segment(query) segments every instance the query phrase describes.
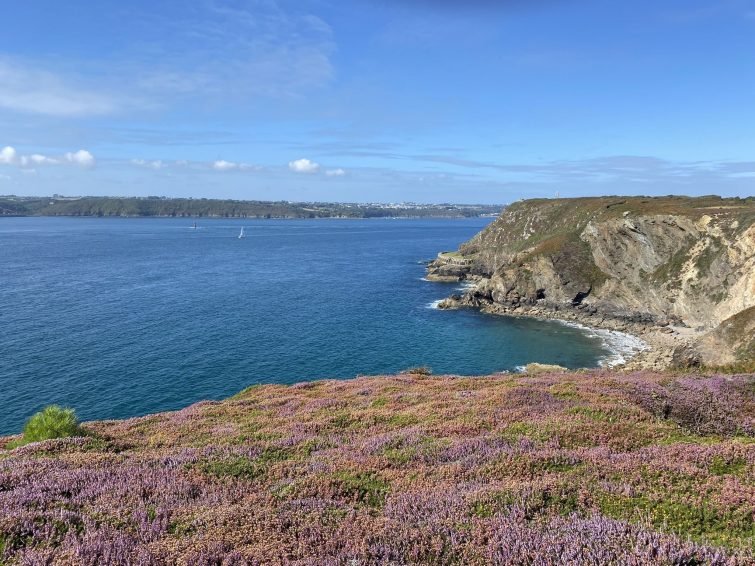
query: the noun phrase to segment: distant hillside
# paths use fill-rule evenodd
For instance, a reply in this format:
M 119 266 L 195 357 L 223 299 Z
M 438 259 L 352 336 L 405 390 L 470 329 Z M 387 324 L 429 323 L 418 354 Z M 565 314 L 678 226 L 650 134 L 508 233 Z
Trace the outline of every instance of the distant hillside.
M 189 217 L 238 218 L 313 218 L 334 217 L 357 218 L 388 217 L 472 217 L 496 214 L 502 209 L 501 205 L 461 205 L 445 204 L 429 205 L 407 204 L 309 203 L 199 199 L 171 199 L 158 197 L 136 198 L 93 197 L 71 198 L 41 197 L 0 197 L 0 216 L 83 216 L 106 217 Z
M 434 277 L 479 276 L 479 285 L 466 296 L 466 303 L 555 310 L 563 314 L 578 310 L 592 326 L 608 320 L 622 320 L 636 325 L 687 327 L 700 334 L 709 333 L 729 318 L 731 328 L 748 329 L 743 336 L 734 338 L 734 332 L 721 329 L 716 332 L 715 344 L 729 343 L 731 348 L 693 346 L 682 358 L 718 364 L 748 360 L 752 354 L 752 324 L 755 314 L 755 245 L 755 198 L 740 199 L 671 197 L 645 198 L 604 197 L 594 198 L 519 201 L 507 208 L 497 220 L 460 248 L 460 255 L 472 264 L 462 267 L 438 260 L 429 270 Z

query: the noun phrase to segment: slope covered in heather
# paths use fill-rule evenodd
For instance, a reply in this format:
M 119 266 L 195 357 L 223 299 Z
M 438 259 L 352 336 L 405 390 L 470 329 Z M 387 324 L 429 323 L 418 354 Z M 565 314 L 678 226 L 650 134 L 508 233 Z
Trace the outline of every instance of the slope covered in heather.
M 676 376 L 667 374 L 594 372 L 461 378 L 411 375 L 252 388 L 227 401 L 199 403 L 184 410 L 122 421 L 87 423 L 90 438 L 49 441 L 0 452 L 0 560 L 12 564 L 527 564 L 749 564 L 753 559 L 755 496 L 755 376 Z

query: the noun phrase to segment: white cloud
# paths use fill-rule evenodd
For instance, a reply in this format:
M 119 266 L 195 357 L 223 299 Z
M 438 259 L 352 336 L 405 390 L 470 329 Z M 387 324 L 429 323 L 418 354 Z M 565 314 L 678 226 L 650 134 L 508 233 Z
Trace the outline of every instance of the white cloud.
M 0 107 L 13 111 L 58 116 L 84 116 L 108 114 L 117 110 L 117 103 L 113 97 L 81 87 L 73 86 L 56 74 L 45 70 L 35 69 L 27 62 L 11 61 L 7 58 L 0 59 Z
M 150 161 L 142 159 L 132 159 L 131 163 L 137 166 L 142 167 L 150 168 L 156 170 L 162 169 L 164 167 L 164 163 L 160 160 L 152 160 Z
M 0 164 L 15 165 L 25 169 L 30 172 L 35 170 L 28 168 L 41 165 L 50 165 L 71 164 L 87 168 L 92 168 L 95 164 L 95 158 L 88 150 L 80 150 L 76 152 L 69 152 L 61 157 L 51 157 L 37 153 L 29 155 L 19 155 L 16 149 L 10 146 L 6 146 L 0 152 Z
M 19 160 L 22 167 L 25 167 L 31 165 L 53 165 L 61 163 L 59 160 L 52 158 L 39 154 L 33 154 L 29 156 L 21 156 Z
M 218 160 L 213 162 L 211 166 L 214 170 L 221 171 L 229 171 L 233 170 L 248 171 L 257 171 L 261 169 L 261 167 L 244 163 L 240 163 L 223 160 Z
M 341 168 L 336 168 L 338 169 L 328 170 L 324 173 L 330 177 L 341 177 L 346 175 L 346 171 L 345 170 Z
M 304 158 L 289 162 L 289 169 L 294 172 L 298 173 L 311 174 L 319 172 L 320 168 L 319 164 L 308 159 Z
M 234 170 L 239 168 L 239 164 L 231 162 L 224 160 L 217 160 L 212 164 L 212 168 L 218 171 L 225 171 Z
M 221 172 L 234 171 L 258 171 L 262 169 L 261 167 L 241 162 L 235 162 L 221 159 L 208 163 L 190 161 L 183 159 L 167 162 L 160 160 L 150 160 L 138 158 L 140 159 L 131 159 L 130 162 L 134 166 L 156 170 L 160 170 L 168 167 L 185 168 L 194 168 L 205 169 L 208 167 L 213 170 Z
M 15 164 L 17 159 L 17 153 L 14 147 L 6 146 L 0 152 L 0 164 Z
M 86 168 L 90 168 L 94 167 L 95 163 L 95 158 L 89 151 L 85 150 L 80 150 L 73 153 L 70 152 L 65 154 L 65 159 L 70 163 Z

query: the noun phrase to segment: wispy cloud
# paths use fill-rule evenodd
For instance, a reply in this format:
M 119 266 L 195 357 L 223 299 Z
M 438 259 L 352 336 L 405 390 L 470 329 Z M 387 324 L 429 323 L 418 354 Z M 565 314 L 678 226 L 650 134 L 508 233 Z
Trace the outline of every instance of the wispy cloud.
M 240 163 L 223 160 L 216 160 L 211 164 L 211 168 L 216 171 L 224 172 L 225 171 L 232 171 L 236 170 L 243 171 L 253 171 L 260 170 L 260 167 L 252 165 L 245 163 Z
M 160 146 L 190 146 L 227 145 L 240 143 L 238 137 L 230 132 L 207 129 L 196 130 L 176 129 L 138 128 L 134 127 L 108 127 L 96 131 L 96 139 L 103 139 L 110 143 L 133 145 Z
M 167 93 L 188 98 L 199 96 L 205 99 L 216 97 L 226 102 L 234 98 L 248 102 L 250 96 L 279 97 L 296 97 L 311 89 L 326 85 L 335 73 L 330 59 L 335 47 L 330 25 L 314 15 L 291 8 L 284 9 L 274 0 L 254 2 L 247 7 L 234 3 L 208 2 L 203 9 L 189 9 L 176 16 L 168 26 L 162 21 L 152 30 L 155 35 L 148 49 L 131 55 L 140 62 L 128 71 L 134 75 L 136 88 L 145 93 Z
M 445 155 L 416 154 L 402 157 L 414 161 L 444 164 L 460 168 L 492 170 L 505 174 L 521 174 L 547 182 L 631 180 L 635 182 L 647 182 L 663 180 L 677 181 L 683 179 L 722 179 L 755 172 L 755 162 L 741 161 L 705 161 L 683 162 L 672 161 L 650 156 L 623 155 L 599 157 L 580 160 L 557 160 L 538 163 L 500 163 L 467 159 Z
M 162 160 L 152 160 L 136 159 L 132 159 L 131 163 L 137 166 L 142 167 L 149 168 L 154 170 L 158 170 L 162 169 L 165 165 Z
M 254 97 L 298 97 L 329 82 L 335 74 L 331 58 L 336 46 L 329 25 L 318 17 L 293 7 L 283 10 L 275 0 L 267 0 L 244 6 L 213 2 L 199 3 L 179 12 L 169 21 L 162 19 L 142 22 L 143 41 L 123 48 L 118 57 L 100 58 L 95 52 L 85 59 L 67 60 L 0 56 L 0 110 L 63 117 L 101 116 L 131 110 L 154 110 L 185 100 L 200 100 L 204 103 L 250 103 Z
M 116 159 L 110 160 L 110 163 L 117 165 L 126 163 L 139 168 L 148 169 L 155 171 L 170 169 L 174 171 L 185 170 L 189 170 L 195 173 L 203 171 L 221 172 L 242 171 L 262 171 L 264 167 L 243 162 L 239 162 L 222 159 L 211 161 L 201 161 L 182 159 L 172 160 L 135 158 L 130 160 Z
M 58 159 L 53 158 L 43 155 L 39 154 L 33 154 L 29 156 L 22 156 L 19 158 L 21 166 L 34 165 L 53 165 L 61 163 Z
M 342 177 L 346 175 L 346 171 L 345 170 L 341 168 L 336 168 L 338 169 L 326 170 L 325 172 L 326 176 L 331 177 Z
M 32 62 L 11 60 L 7 57 L 0 59 L 0 107 L 11 111 L 69 117 L 100 115 L 113 113 L 120 107 L 116 98 L 96 90 L 78 86 L 75 82 L 50 71 L 35 67 Z

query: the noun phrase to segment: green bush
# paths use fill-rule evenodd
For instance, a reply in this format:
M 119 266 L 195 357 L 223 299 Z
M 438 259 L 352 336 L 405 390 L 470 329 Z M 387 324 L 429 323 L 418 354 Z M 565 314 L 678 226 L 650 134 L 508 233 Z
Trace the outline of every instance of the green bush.
M 74 410 L 69 408 L 65 408 L 55 405 L 51 405 L 46 407 L 42 410 L 30 417 L 26 424 L 23 432 L 23 436 L 20 440 L 16 441 L 15 446 L 20 446 L 34 442 L 52 439 L 79 436 L 83 434 L 82 430 L 79 425 Z
M 426 366 L 421 366 L 417 367 L 408 368 L 400 373 L 404 374 L 420 376 L 428 376 L 432 375 L 432 369 Z
M 363 472 L 340 471 L 334 474 L 333 479 L 336 488 L 340 495 L 347 497 L 371 507 L 382 507 L 390 488 L 390 484 L 375 472 Z

